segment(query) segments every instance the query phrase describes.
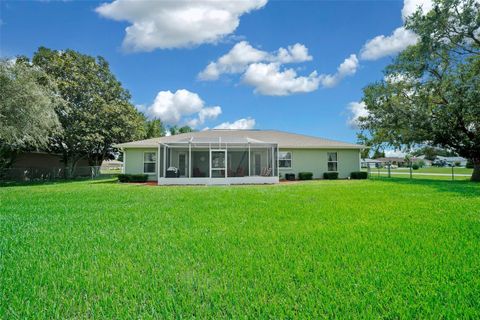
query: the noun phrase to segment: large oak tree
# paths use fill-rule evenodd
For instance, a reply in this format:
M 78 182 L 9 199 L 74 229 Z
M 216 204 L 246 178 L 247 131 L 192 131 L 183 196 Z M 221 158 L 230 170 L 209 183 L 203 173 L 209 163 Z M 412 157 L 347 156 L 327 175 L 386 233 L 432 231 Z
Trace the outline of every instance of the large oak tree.
M 113 75 L 106 60 L 101 57 L 95 58 L 72 50 L 58 51 L 41 47 L 34 55 L 32 61 L 33 65 L 40 67 L 46 72 L 55 83 L 59 94 L 65 102 L 56 111 L 63 129 L 62 133 L 54 136 L 50 147 L 55 151 L 61 153 L 66 166 L 73 171 L 78 161 L 83 158 L 88 159 L 91 165 L 100 165 L 103 160 L 111 156 L 114 144 L 144 138 L 144 121 L 143 117 L 130 102 L 130 94 Z
M 435 0 L 433 9 L 425 14 L 420 10 L 406 20 L 406 28 L 416 33 L 419 39 L 417 44 L 409 47 L 398 56 L 386 69 L 385 80 L 371 85 L 364 89 L 364 101 L 369 115 L 359 119 L 360 127 L 369 134 L 373 141 L 379 144 L 384 143 L 399 148 L 410 148 L 416 145 L 430 145 L 445 148 L 471 160 L 474 164 L 473 181 L 480 181 L 480 3 L 475 0 Z

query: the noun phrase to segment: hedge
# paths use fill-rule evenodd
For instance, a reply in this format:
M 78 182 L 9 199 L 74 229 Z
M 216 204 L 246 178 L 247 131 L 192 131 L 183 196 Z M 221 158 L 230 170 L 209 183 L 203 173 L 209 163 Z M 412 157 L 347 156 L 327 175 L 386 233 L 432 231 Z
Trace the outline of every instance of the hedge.
M 325 179 L 332 180 L 338 179 L 338 172 L 326 172 L 323 174 L 323 178 Z
M 356 172 L 351 172 L 350 176 L 352 180 L 353 179 L 367 179 L 368 177 L 368 172 L 360 171 L 354 171 Z
M 286 173 L 285 175 L 285 179 L 290 181 L 294 181 L 295 179 L 295 174 L 293 173 Z
M 313 173 L 311 172 L 299 172 L 298 174 L 299 180 L 312 180 L 313 176 Z
M 119 182 L 146 182 L 148 179 L 148 175 L 144 174 L 119 174 L 118 177 Z

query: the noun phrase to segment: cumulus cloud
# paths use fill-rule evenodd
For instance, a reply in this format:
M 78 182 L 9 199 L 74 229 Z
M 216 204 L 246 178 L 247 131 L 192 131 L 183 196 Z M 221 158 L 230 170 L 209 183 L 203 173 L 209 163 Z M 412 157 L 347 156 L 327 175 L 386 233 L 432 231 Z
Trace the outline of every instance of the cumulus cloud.
M 119 21 L 127 21 L 132 24 L 125 29 L 126 33 L 123 43 L 125 49 L 133 51 L 150 51 L 157 49 L 188 47 L 205 43 L 214 43 L 235 31 L 239 24 L 240 18 L 243 14 L 262 8 L 268 0 L 216 1 L 188 1 L 184 0 L 172 1 L 128 0 L 116 0 L 110 3 L 105 3 L 96 8 L 96 12 L 104 17 Z
M 137 106 L 139 110 L 144 112 L 147 116 L 160 119 L 166 124 L 173 125 L 183 123 L 185 123 L 193 127 L 203 124 L 208 119 L 214 119 L 220 115 L 222 111 L 220 106 L 215 106 L 207 107 L 198 94 L 189 91 L 185 89 L 180 89 L 175 92 L 167 91 L 160 91 L 157 95 L 152 105 L 147 107 L 143 106 Z
M 229 52 L 222 56 L 216 61 L 210 62 L 204 70 L 198 74 L 198 78 L 201 80 L 217 80 L 221 74 L 226 74 L 243 73 L 250 64 L 260 62 L 283 63 L 298 63 L 312 60 L 312 58 L 308 52 L 308 48 L 302 44 L 298 43 L 295 44 L 286 48 L 280 48 L 275 52 L 271 53 L 254 48 L 246 41 L 241 41 L 234 46 Z
M 254 87 L 254 92 L 266 95 L 279 96 L 283 96 L 298 93 L 302 93 L 314 91 L 318 88 L 320 81 L 316 71 L 314 71 L 308 76 L 298 76 L 295 70 L 292 69 L 280 70 L 280 65 L 277 63 L 271 63 L 267 64 L 263 63 L 256 63 L 250 65 L 243 76 L 243 82 Z
M 292 68 L 284 68 L 285 64 L 306 62 L 313 59 L 305 45 L 298 43 L 270 52 L 264 51 L 253 47 L 246 41 L 241 41 L 234 46 L 230 51 L 215 61 L 209 63 L 205 69 L 197 77 L 201 80 L 216 80 L 223 74 L 242 74 L 242 81 L 243 83 L 254 87 L 254 92 L 264 95 L 283 96 L 298 93 L 304 93 L 317 90 L 320 85 L 327 87 L 332 87 L 336 85 L 346 76 L 355 74 L 358 67 L 358 59 L 354 53 L 345 60 L 337 69 L 336 74 L 318 74 L 316 70 L 305 76 L 297 75 L 297 71 Z
M 408 47 L 408 46 L 416 44 L 418 40 L 418 36 L 413 32 L 404 28 L 405 27 L 400 27 L 395 29 L 391 36 L 380 35 L 366 42 L 361 51 L 360 56 L 363 60 L 376 60 L 386 56 L 394 55 L 402 51 Z
M 244 118 L 231 122 L 224 122 L 214 128 L 217 129 L 240 129 L 245 130 L 254 128 L 255 124 L 255 119 L 249 118 Z
M 338 84 L 341 80 L 347 76 L 354 75 L 358 69 L 359 63 L 357 56 L 354 54 L 352 54 L 342 62 L 337 69 L 336 73 L 332 75 L 320 75 L 321 83 L 326 88 L 333 87 Z
M 433 4 L 432 0 L 405 0 L 404 5 L 402 9 L 402 18 L 404 21 L 408 17 L 414 13 L 419 9 L 421 9 L 423 14 L 424 14 L 433 9 Z
M 349 117 L 347 121 L 347 124 L 352 128 L 358 128 L 359 124 L 359 118 L 368 116 L 368 111 L 366 108 L 366 104 L 362 101 L 360 102 L 350 102 L 347 108 L 349 112 Z

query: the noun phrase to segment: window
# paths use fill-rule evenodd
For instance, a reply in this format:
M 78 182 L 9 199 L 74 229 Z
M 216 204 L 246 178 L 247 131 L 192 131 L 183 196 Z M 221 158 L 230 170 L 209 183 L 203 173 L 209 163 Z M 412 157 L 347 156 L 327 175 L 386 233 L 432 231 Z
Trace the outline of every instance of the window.
M 156 171 L 156 152 L 145 152 L 144 155 L 144 170 L 143 168 L 144 173 L 155 173 Z
M 279 167 L 282 168 L 291 168 L 292 164 L 292 153 L 290 152 L 279 152 Z
M 327 153 L 328 163 L 328 171 L 338 171 L 338 163 L 337 152 L 329 152 Z

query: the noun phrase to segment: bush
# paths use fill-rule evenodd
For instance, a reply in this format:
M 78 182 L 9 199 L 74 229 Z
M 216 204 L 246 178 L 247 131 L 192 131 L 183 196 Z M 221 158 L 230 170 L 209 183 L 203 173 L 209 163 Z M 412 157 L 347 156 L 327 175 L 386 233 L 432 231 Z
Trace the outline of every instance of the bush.
M 417 170 L 421 167 L 416 163 L 415 162 L 412 166 L 413 171 L 414 170 Z
M 295 174 L 293 173 L 286 173 L 285 175 L 285 179 L 290 181 L 294 181 L 295 179 Z
M 125 183 L 126 182 L 146 182 L 148 179 L 148 175 L 144 174 L 119 174 L 118 177 L 119 182 Z
M 368 172 L 361 171 L 357 171 L 355 172 L 351 172 L 350 176 L 352 180 L 353 179 L 367 179 L 368 177 Z
M 325 179 L 332 180 L 338 179 L 338 172 L 326 172 L 323 174 L 323 178 Z
M 299 180 L 312 180 L 313 177 L 313 173 L 311 172 L 299 172 L 298 177 L 299 175 Z

